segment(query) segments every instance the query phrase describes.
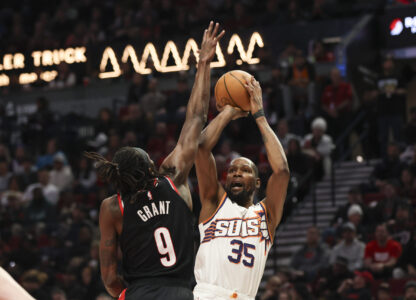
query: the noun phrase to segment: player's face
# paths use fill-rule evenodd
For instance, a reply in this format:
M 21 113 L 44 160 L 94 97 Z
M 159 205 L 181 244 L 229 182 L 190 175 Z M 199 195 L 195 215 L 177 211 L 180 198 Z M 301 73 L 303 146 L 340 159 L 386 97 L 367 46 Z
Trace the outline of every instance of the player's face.
M 244 206 L 250 201 L 251 197 L 255 191 L 257 184 L 258 178 L 257 178 L 251 161 L 245 158 L 237 158 L 231 162 L 229 169 L 228 168 L 226 183 L 225 187 L 228 194 L 231 199 L 236 202 L 240 205 Z

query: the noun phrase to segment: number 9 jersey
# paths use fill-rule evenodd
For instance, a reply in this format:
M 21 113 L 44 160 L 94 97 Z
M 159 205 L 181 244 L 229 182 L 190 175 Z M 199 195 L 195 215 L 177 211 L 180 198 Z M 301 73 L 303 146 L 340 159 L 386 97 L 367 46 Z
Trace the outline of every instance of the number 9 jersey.
M 240 206 L 230 200 L 225 194 L 216 211 L 212 217 L 199 225 L 201 243 L 196 257 L 195 274 L 197 284 L 194 290 L 195 300 L 226 299 L 254 299 L 256 295 L 263 273 L 268 253 L 272 245 L 271 236 L 267 223 L 266 206 L 261 202 L 248 208 Z
M 123 225 L 120 240 L 120 246 L 122 253 L 122 269 L 124 279 L 131 284 L 140 280 L 154 278 L 154 283 L 159 278 L 181 280 L 189 286 L 192 276 L 194 252 L 193 233 L 193 216 L 190 210 L 178 193 L 171 179 L 167 177 L 160 177 L 154 181 L 152 188 L 148 190 L 143 190 L 135 201 L 123 199 L 118 194 L 118 200 L 123 216 Z

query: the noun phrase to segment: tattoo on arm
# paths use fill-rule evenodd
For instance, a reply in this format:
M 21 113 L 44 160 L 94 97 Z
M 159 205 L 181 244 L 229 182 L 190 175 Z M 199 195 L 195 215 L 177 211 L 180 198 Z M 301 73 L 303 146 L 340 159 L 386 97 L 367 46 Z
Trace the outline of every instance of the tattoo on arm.
M 117 264 L 117 260 L 114 256 L 113 250 L 102 249 L 100 255 L 101 253 L 101 267 L 109 267 Z
M 117 243 L 117 239 L 115 238 L 111 238 L 113 239 L 109 239 L 104 242 L 104 244 L 107 248 L 108 247 L 112 246 Z

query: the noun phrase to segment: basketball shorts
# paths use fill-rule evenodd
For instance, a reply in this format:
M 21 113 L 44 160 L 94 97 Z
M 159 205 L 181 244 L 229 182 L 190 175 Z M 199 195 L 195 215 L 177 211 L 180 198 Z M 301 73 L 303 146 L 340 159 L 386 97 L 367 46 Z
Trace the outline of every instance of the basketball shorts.
M 148 281 L 143 282 L 139 281 L 132 284 L 119 295 L 119 300 L 165 300 L 167 299 L 172 300 L 192 300 L 194 299 L 192 291 L 186 284 L 177 284 L 174 282 L 165 281 L 154 278 L 152 284 Z

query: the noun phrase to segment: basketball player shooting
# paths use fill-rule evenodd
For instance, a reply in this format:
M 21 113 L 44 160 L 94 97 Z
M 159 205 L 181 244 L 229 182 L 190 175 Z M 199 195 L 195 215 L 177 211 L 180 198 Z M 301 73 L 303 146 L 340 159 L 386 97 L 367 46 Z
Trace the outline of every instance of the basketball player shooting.
M 254 299 L 256 295 L 263 273 L 268 253 L 274 238 L 275 230 L 281 219 L 290 174 L 283 148 L 264 116 L 261 87 L 252 76 L 245 86 L 250 96 L 250 110 L 262 135 L 269 162 L 273 172 L 268 181 L 265 199 L 255 205 L 253 204 L 254 194 L 260 186 L 260 182 L 256 165 L 249 159 L 242 157 L 234 159 L 228 169 L 225 187 L 218 181 L 215 161 L 211 151 L 217 142 L 225 126 L 233 119 L 241 117 L 247 114 L 236 108 L 227 105 L 218 116 L 209 124 L 201 134 L 199 148 L 196 160 L 196 168 L 202 207 L 200 215 L 199 226 L 201 242 L 196 258 L 195 273 L 197 284 L 194 290 L 195 300 L 226 299 Z
M 217 34 L 219 25 L 211 22 L 204 34 L 199 56 L 198 67 L 194 84 L 187 108 L 186 118 L 177 145 L 164 161 L 158 171 L 147 153 L 139 148 L 125 147 L 118 150 L 111 162 L 96 153 L 87 153 L 86 156 L 97 161 L 96 165 L 100 177 L 114 185 L 118 193 L 104 200 L 100 209 L 99 223 L 101 235 L 100 244 L 100 267 L 102 279 L 107 290 L 112 296 L 121 299 L 136 299 L 147 300 L 169 299 L 176 300 L 193 299 L 190 283 L 192 275 L 194 258 L 192 208 L 191 194 L 187 182 L 188 174 L 194 162 L 198 148 L 198 140 L 205 122 L 208 108 L 210 83 L 210 63 L 214 56 L 217 43 L 225 33 Z M 118 243 L 122 253 L 122 278 L 117 272 L 118 262 L 117 255 Z

